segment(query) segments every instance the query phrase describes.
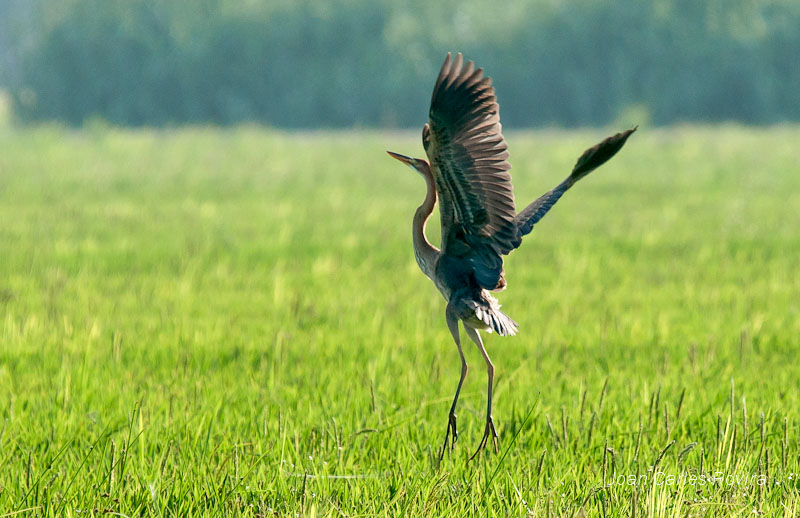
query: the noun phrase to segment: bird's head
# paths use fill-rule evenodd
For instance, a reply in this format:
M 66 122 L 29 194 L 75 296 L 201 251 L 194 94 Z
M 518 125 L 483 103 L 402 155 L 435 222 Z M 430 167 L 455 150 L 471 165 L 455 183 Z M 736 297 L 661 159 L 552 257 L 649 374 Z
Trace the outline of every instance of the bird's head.
M 411 168 L 419 173 L 423 175 L 429 174 L 430 168 L 428 163 L 426 160 L 422 159 L 413 158 L 403 155 L 389 151 L 387 152 L 390 156 L 398 160 Z

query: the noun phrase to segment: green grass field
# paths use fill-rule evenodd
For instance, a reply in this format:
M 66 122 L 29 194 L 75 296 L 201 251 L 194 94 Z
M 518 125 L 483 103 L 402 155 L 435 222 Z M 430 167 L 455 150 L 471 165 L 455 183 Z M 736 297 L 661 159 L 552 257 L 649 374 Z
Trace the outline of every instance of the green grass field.
M 424 195 L 424 181 L 383 153 L 387 149 L 422 157 L 419 134 L 403 133 L 284 134 L 255 128 L 126 131 L 95 127 L 79 132 L 49 127 L 0 134 L 0 516 L 159 516 L 797 516 L 800 485 L 800 363 L 800 127 L 753 129 L 726 127 L 640 129 L 617 157 L 571 190 L 506 262 L 509 289 L 497 296 L 522 329 L 518 337 L 485 339 L 497 369 L 495 407 L 501 450 L 467 462 L 483 433 L 486 373 L 478 351 L 466 341 L 470 369 L 459 404 L 459 443 L 438 467 L 438 453 L 461 366 L 444 320 L 444 300 L 414 264 L 410 234 L 411 216 Z M 509 133 L 518 208 L 566 177 L 577 156 L 608 131 Z M 438 224 L 428 225 L 435 242 Z

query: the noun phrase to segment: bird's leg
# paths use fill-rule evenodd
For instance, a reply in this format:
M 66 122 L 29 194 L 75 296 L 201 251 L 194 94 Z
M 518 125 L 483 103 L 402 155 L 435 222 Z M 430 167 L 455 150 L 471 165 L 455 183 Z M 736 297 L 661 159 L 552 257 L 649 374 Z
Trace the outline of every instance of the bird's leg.
M 477 450 L 470 459 L 471 460 L 488 444 L 490 433 L 496 454 L 498 451 L 498 435 L 493 421 L 492 410 L 492 395 L 493 389 L 494 367 L 490 359 L 477 330 L 465 325 L 465 329 L 469 337 L 474 341 L 484 358 L 487 365 L 488 375 L 488 391 L 487 414 L 486 425 L 483 437 Z
M 451 450 L 458 437 L 455 411 L 460 391 L 463 383 L 468 371 L 468 367 L 465 358 L 460 341 L 458 325 L 458 318 L 449 306 L 446 312 L 447 325 L 457 346 L 461 361 L 461 373 L 453 401 L 449 412 L 447 430 L 440 456 L 440 463 L 443 458 L 447 445 L 448 438 L 451 438 Z

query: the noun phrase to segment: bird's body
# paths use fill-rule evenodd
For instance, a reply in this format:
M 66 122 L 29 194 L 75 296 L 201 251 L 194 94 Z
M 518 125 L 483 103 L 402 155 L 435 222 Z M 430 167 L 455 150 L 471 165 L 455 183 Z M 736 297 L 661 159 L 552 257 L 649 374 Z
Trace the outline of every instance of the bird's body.
M 494 368 L 477 331 L 495 332 L 501 336 L 516 335 L 519 325 L 500 310 L 500 305 L 489 291 L 505 289 L 506 285 L 503 268 L 503 256 L 517 248 L 533 226 L 574 183 L 612 157 L 623 145 L 635 128 L 612 136 L 587 151 L 581 156 L 567 179 L 517 214 L 515 206 L 507 147 L 501 131 L 499 109 L 490 79 L 470 62 L 464 65 L 461 53 L 452 61 L 449 53 L 435 84 L 430 107 L 430 119 L 423 129 L 423 144 L 430 162 L 389 152 L 394 157 L 413 168 L 425 178 L 427 186 L 426 198 L 413 217 L 412 232 L 415 258 L 422 272 L 432 280 L 447 302 L 446 320 L 461 357 L 462 372 L 450 412 L 445 445 L 452 432 L 452 442 L 457 438 L 455 409 L 461 386 L 468 370 L 461 346 L 458 325 L 461 320 L 468 336 L 475 342 L 486 361 L 489 379 L 486 429 L 478 451 L 487 444 L 490 433 L 495 446 L 497 437 L 492 415 L 492 395 Z M 442 227 L 441 250 L 432 245 L 425 236 L 425 224 L 438 201 Z

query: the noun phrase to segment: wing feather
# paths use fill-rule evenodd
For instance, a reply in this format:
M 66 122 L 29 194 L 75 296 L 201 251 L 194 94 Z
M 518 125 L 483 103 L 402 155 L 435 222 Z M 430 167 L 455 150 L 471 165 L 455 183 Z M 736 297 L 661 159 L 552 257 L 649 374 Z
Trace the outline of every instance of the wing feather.
M 612 158 L 624 145 L 631 134 L 635 132 L 638 126 L 611 136 L 585 151 L 578 159 L 571 173 L 565 180 L 533 202 L 524 209 L 516 216 L 518 233 L 517 247 L 521 242 L 522 237 L 531 232 L 535 224 L 546 214 L 568 189 L 572 187 L 575 183 Z
M 483 76 L 483 71 L 471 62 L 464 63 L 460 53 L 453 58 L 448 54 L 435 84 L 430 107 L 430 120 L 423 130 L 423 142 L 432 167 L 441 211 L 443 252 L 457 253 L 466 257 L 472 262 L 476 278 L 481 286 L 490 289 L 495 288 L 502 272 L 502 255 L 512 250 L 516 239 L 515 218 L 516 214 L 507 147 L 500 122 L 499 109 L 491 79 Z

